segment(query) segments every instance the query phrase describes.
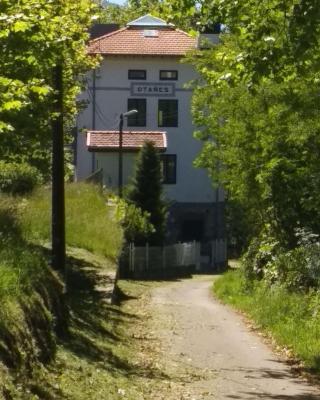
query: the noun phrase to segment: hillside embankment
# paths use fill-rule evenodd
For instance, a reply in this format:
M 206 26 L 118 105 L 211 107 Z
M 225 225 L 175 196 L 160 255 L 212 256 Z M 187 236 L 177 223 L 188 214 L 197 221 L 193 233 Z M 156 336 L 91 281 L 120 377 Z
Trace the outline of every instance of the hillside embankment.
M 47 244 L 50 239 L 50 188 L 40 188 L 31 194 L 20 196 L 0 195 L 0 297 L 1 301 L 0 318 L 0 392 L 5 399 L 27 399 L 46 398 L 30 388 L 26 382 L 32 382 L 40 371 L 56 361 L 60 341 L 69 337 L 72 325 L 72 311 L 70 294 L 73 290 L 75 271 L 85 270 L 84 265 L 100 269 L 99 275 L 105 275 L 108 266 L 108 279 L 112 282 L 115 276 L 117 255 L 120 250 L 122 233 L 118 223 L 108 216 L 104 195 L 94 185 L 74 184 L 66 187 L 66 206 L 67 210 L 66 227 L 67 245 L 82 247 L 68 250 L 66 269 L 58 272 L 51 269 L 51 252 Z M 100 276 L 102 283 L 104 278 Z

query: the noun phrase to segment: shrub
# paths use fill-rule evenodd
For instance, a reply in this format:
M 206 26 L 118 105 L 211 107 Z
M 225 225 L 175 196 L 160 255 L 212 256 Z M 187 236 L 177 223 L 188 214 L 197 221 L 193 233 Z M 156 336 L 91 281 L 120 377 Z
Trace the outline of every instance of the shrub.
M 281 247 L 278 242 L 267 234 L 263 234 L 259 237 L 252 240 L 248 250 L 242 260 L 242 265 L 247 284 L 254 281 L 263 279 L 269 286 L 275 284 L 281 285 L 287 289 L 294 290 L 306 290 L 311 288 L 320 289 L 320 243 L 317 235 L 307 230 L 301 229 L 296 229 L 295 234 L 297 241 L 297 246 L 291 250 L 287 250 Z
M 41 176 L 38 170 L 26 163 L 6 163 L 0 160 L 0 192 L 13 194 L 14 195 L 21 195 L 33 191 L 36 186 L 41 182 Z
M 265 227 L 261 234 L 257 237 L 252 240 L 247 251 L 242 259 L 242 265 L 244 272 L 245 277 L 247 281 L 252 281 L 256 279 L 263 279 L 267 269 L 271 274 L 271 267 L 277 255 L 283 251 L 279 243 L 273 236 L 271 230 L 269 226 L 265 226 Z
M 320 244 L 318 235 L 303 229 L 296 230 L 296 235 L 298 239 L 298 246 L 292 250 L 281 254 L 275 259 L 273 267 L 277 272 L 277 279 L 280 284 L 291 290 L 306 290 L 311 288 L 320 289 Z
M 124 230 L 124 235 L 127 242 L 132 242 L 137 243 L 146 242 L 148 237 L 154 232 L 154 228 L 150 221 L 150 213 L 144 212 L 133 204 L 129 204 L 123 199 L 116 198 L 114 199 L 116 206 L 116 215 L 118 220 L 121 224 Z
M 0 242 L 3 242 L 4 239 L 8 237 L 19 236 L 21 235 L 21 230 L 16 217 L 17 207 L 17 201 L 10 196 L 5 195 L 1 195 L 0 198 Z

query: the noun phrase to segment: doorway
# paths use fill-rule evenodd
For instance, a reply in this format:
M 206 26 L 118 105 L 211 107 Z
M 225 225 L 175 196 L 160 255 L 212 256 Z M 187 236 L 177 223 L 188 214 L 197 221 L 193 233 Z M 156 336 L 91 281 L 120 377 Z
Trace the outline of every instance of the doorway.
M 190 220 L 186 220 L 182 221 L 181 226 L 181 241 L 185 242 L 196 241 L 200 242 L 203 240 L 204 234 L 204 221 L 201 219 L 194 219 Z

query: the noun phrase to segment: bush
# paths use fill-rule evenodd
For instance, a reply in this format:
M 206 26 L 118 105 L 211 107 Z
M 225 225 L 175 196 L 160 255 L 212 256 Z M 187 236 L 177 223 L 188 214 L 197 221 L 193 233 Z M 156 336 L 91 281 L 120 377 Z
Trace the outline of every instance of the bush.
M 271 267 L 277 255 L 283 251 L 279 243 L 273 236 L 269 226 L 265 226 L 264 231 L 257 237 L 252 240 L 247 251 L 242 259 L 242 266 L 244 271 L 244 275 L 247 281 L 252 281 L 256 279 L 260 280 L 265 277 L 266 269 L 270 273 L 272 269 Z
M 33 167 L 26 163 L 6 163 L 0 160 L 0 192 L 7 193 L 15 195 L 21 195 L 33 191 L 36 186 L 41 183 L 41 175 L 37 169 Z
M 307 290 L 311 288 L 320 289 L 320 243 L 317 235 L 307 230 L 301 229 L 296 229 L 295 234 L 298 246 L 291 250 L 287 250 L 281 247 L 277 241 L 271 239 L 266 233 L 252 240 L 248 250 L 242 260 L 242 265 L 247 284 L 254 281 L 263 279 L 270 286 L 276 284 L 281 285 L 287 289 L 294 290 Z
M 275 260 L 272 267 L 277 274 L 277 281 L 286 288 L 292 290 L 307 290 L 311 288 L 320 289 L 320 244 L 318 236 L 309 231 L 303 229 L 295 230 L 298 240 L 298 247 L 285 253 L 280 254 Z
M 150 213 L 144 212 L 133 204 L 128 204 L 125 200 L 118 198 L 114 199 L 117 209 L 116 215 L 118 220 L 121 224 L 124 230 L 124 235 L 127 242 L 140 243 L 145 243 L 150 235 L 154 232 L 154 228 L 150 221 Z

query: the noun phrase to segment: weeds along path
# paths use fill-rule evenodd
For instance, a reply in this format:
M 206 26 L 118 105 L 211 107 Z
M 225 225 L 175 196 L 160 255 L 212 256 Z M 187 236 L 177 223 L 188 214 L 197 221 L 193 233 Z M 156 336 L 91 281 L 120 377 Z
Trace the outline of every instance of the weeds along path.
M 212 400 L 237 399 L 245 400 L 249 399 L 296 400 L 320 400 L 320 391 L 302 379 L 292 375 L 290 368 L 275 355 L 263 342 L 261 338 L 247 328 L 241 317 L 212 298 L 210 291 L 212 284 L 212 277 L 201 277 L 190 280 L 184 280 L 156 288 L 152 292 L 152 299 L 151 306 L 156 323 L 155 328 L 162 341 L 162 357 L 172 366 L 176 365 L 178 369 L 183 366 L 197 372 L 199 379 L 184 382 L 184 391 L 176 399 Z

